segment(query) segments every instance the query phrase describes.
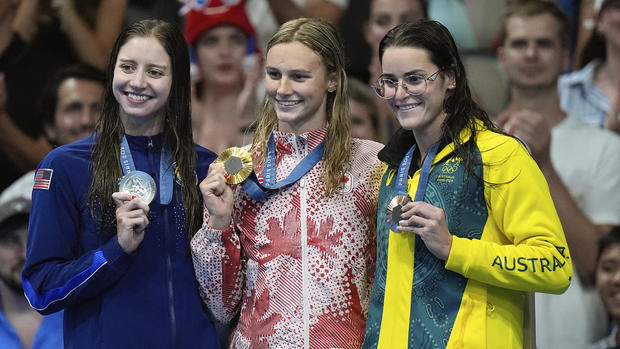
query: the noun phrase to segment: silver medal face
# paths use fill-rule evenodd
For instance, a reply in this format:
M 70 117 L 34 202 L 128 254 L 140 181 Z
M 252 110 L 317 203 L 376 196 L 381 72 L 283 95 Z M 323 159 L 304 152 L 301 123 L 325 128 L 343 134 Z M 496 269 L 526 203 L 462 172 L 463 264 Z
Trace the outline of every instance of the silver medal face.
M 408 203 L 411 202 L 411 198 L 407 195 L 396 195 L 390 202 L 387 207 L 386 212 L 387 223 L 391 231 L 395 231 L 401 218 L 402 211 L 402 207 Z
M 142 171 L 133 171 L 122 177 L 119 183 L 119 191 L 129 193 L 138 197 L 148 205 L 154 198 L 157 190 L 155 181 L 150 175 Z

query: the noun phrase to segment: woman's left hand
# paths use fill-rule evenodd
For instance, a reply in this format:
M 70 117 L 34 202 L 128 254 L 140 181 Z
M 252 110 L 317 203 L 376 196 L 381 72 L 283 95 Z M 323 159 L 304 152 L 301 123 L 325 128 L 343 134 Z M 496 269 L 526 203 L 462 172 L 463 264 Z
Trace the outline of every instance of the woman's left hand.
M 449 231 L 445 217 L 444 211 L 440 208 L 424 202 L 420 201 L 416 202 L 408 202 L 402 209 L 401 219 L 398 223 L 397 232 L 410 232 L 419 235 L 430 252 L 438 258 L 442 260 L 447 260 L 450 252 L 452 241 L 452 236 Z

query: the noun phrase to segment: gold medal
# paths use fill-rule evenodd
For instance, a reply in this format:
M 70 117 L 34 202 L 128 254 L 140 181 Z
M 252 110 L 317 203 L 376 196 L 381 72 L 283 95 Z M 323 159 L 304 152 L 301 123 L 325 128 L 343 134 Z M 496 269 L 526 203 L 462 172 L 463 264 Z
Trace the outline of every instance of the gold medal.
M 222 152 L 216 160 L 216 163 L 221 164 L 225 170 L 228 176 L 226 180 L 227 184 L 238 184 L 244 181 L 249 177 L 253 170 L 252 158 L 248 152 L 238 147 L 232 147 Z
M 398 226 L 398 222 L 401 220 L 402 209 L 407 203 L 411 202 L 411 198 L 407 195 L 398 195 L 393 197 L 393 198 L 388 205 L 386 210 L 386 214 L 388 225 L 392 231 L 396 231 L 396 227 Z
M 155 181 L 150 175 L 142 171 L 131 171 L 121 178 L 119 185 L 119 191 L 129 193 L 138 197 L 148 205 L 154 198 L 157 190 Z

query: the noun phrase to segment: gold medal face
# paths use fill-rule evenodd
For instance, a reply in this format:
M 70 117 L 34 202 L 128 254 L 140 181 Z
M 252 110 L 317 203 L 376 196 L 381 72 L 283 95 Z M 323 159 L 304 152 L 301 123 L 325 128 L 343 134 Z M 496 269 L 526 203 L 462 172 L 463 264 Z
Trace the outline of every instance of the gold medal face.
M 119 191 L 129 193 L 138 197 L 148 205 L 154 198 L 157 190 L 155 181 L 150 175 L 142 171 L 133 171 L 122 177 L 119 183 Z
M 401 220 L 402 207 L 408 203 L 411 202 L 411 198 L 407 195 L 397 195 L 392 199 L 388 205 L 386 210 L 386 214 L 388 225 L 392 231 L 395 231 L 399 221 Z
M 222 152 L 215 161 L 222 166 L 228 175 L 226 182 L 229 184 L 238 184 L 243 182 L 249 177 L 253 170 L 253 163 L 250 154 L 246 151 L 237 147 L 232 147 Z

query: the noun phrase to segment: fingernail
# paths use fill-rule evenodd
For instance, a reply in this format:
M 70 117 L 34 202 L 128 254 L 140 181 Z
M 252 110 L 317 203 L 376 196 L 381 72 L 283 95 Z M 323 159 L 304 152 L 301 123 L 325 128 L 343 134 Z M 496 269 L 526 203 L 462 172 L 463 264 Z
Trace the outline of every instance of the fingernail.
M 138 196 L 135 195 L 132 195 L 131 198 L 134 199 Z

